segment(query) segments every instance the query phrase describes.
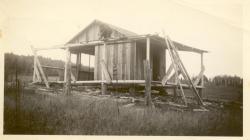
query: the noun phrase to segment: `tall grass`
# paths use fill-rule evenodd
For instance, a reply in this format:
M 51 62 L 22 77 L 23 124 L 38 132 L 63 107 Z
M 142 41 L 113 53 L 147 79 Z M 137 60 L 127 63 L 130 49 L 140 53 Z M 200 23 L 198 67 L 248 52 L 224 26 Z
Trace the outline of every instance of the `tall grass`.
M 165 111 L 158 108 L 152 110 L 141 107 L 124 107 L 115 100 L 108 98 L 99 98 L 91 96 L 86 96 L 75 94 L 68 96 L 59 94 L 54 96 L 36 93 L 30 90 L 26 90 L 21 94 L 20 113 L 16 115 L 15 102 L 15 94 L 10 90 L 5 92 L 4 103 L 4 134 L 56 134 L 91 135 L 198 135 L 204 136 L 208 135 L 231 136 L 238 136 L 242 135 L 242 111 L 238 110 L 220 110 L 205 112 L 190 112 Z M 17 115 L 20 117 L 16 120 Z

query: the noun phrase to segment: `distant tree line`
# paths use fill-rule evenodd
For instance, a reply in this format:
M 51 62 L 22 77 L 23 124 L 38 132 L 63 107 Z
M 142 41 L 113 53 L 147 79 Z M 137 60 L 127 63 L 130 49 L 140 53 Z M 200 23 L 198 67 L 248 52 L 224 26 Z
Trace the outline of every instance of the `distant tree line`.
M 221 86 L 227 86 L 238 87 L 242 87 L 243 85 L 243 79 L 241 77 L 237 76 L 221 75 L 217 76 L 213 77 L 215 78 L 211 78 L 210 77 L 209 82 L 208 84 L 212 85 Z
M 29 56 L 31 55 L 26 56 L 22 55 L 18 55 L 11 53 L 5 53 L 4 58 L 5 58 L 4 63 L 4 69 L 5 79 L 6 81 L 9 77 L 13 78 L 17 72 L 18 75 L 31 75 L 33 74 L 34 56 Z M 216 76 L 212 78 L 209 78 L 204 75 L 203 80 L 204 78 L 204 84 L 207 85 L 223 86 L 227 86 L 242 87 L 243 83 L 243 79 L 242 78 L 237 76 L 221 75 Z M 65 63 L 61 60 L 52 60 L 54 59 L 38 56 L 39 62 L 40 60 L 41 65 L 45 65 L 50 66 L 63 68 Z M 54 76 L 58 76 L 58 70 L 54 69 L 49 69 L 43 68 L 44 72 L 48 75 Z M 87 67 L 82 66 L 82 69 L 88 71 Z M 191 79 L 196 80 L 196 76 Z M 76 64 L 72 64 L 73 67 Z M 185 82 L 185 79 L 181 81 Z
M 4 70 L 5 80 L 6 80 L 11 77 L 13 77 L 16 73 L 19 75 L 32 75 L 33 73 L 34 60 L 34 56 L 29 56 L 31 55 L 26 56 L 22 55 L 18 55 L 11 53 L 5 53 L 4 56 Z M 46 65 L 56 67 L 64 67 L 64 62 L 60 60 L 54 60 L 50 58 L 46 58 L 44 57 L 38 56 L 39 62 L 40 60 L 41 65 Z M 44 69 L 45 73 L 48 75 L 58 75 L 58 71 L 54 69 Z

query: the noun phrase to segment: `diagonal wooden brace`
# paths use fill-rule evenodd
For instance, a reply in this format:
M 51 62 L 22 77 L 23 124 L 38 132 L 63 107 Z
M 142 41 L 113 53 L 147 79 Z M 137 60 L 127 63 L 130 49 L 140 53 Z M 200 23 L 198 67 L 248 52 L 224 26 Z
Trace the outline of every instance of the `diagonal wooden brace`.
M 36 51 L 33 47 L 32 45 L 31 48 L 35 56 L 34 62 L 35 60 L 38 68 L 38 69 L 40 72 L 42 76 L 42 78 L 47 88 L 49 88 L 49 84 L 44 72 L 38 59 L 36 56 Z
M 106 65 L 104 61 L 105 60 L 101 60 L 101 66 L 103 74 L 104 74 L 104 78 L 105 78 L 107 83 L 111 83 L 112 81 L 111 77 L 109 73 Z
M 205 68 L 206 67 L 202 66 L 202 69 L 197 77 L 194 82 L 194 85 L 197 86 L 203 75 L 205 70 Z
M 174 66 L 173 62 L 169 67 L 167 71 L 167 72 L 163 78 L 161 83 L 162 83 L 163 86 L 166 84 L 168 79 L 169 79 L 169 75 L 170 75 L 174 67 Z

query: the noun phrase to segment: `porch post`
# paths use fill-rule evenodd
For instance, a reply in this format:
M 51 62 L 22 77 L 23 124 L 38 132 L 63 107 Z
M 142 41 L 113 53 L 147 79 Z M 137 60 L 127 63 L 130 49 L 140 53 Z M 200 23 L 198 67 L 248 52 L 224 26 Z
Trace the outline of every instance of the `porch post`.
M 79 73 L 81 66 L 81 53 L 77 53 L 76 64 L 76 81 L 80 80 L 79 79 Z
M 67 95 L 69 95 L 71 91 L 71 54 L 69 48 L 66 48 L 66 57 L 65 64 L 65 68 L 64 83 L 65 81 L 64 93 Z
M 200 86 L 202 86 L 203 88 L 204 84 L 204 77 L 202 72 Z M 201 71 L 204 67 L 203 60 L 203 53 L 201 53 Z M 202 99 L 202 89 L 203 91 L 202 87 L 199 91 L 199 95 Z
M 146 42 L 146 61 L 144 61 L 144 70 L 145 86 L 145 102 L 146 106 L 152 107 L 153 106 L 151 96 L 151 91 L 152 71 L 150 64 L 150 39 L 151 38 L 147 37 Z
M 105 80 L 104 75 L 104 68 L 102 67 L 101 66 L 102 73 L 101 77 L 102 76 L 101 91 L 102 95 L 105 95 L 107 90 L 107 86 L 105 82 L 104 84 L 104 78 Z M 102 54 L 103 58 L 102 58 L 106 64 L 106 44 L 105 42 L 103 47 L 105 48 L 101 49 L 103 51 L 101 52 L 103 55 Z
M 150 39 L 151 38 L 147 37 L 146 42 L 146 61 L 147 59 L 150 63 Z
M 37 80 L 36 74 L 37 68 L 36 60 L 37 58 L 37 54 L 35 50 L 34 52 L 34 64 L 33 69 L 34 67 L 33 72 L 33 82 L 36 82 Z
M 88 80 L 90 80 L 90 75 L 91 77 L 90 73 L 91 75 L 90 71 L 90 67 L 91 55 L 89 53 L 89 71 L 88 76 Z

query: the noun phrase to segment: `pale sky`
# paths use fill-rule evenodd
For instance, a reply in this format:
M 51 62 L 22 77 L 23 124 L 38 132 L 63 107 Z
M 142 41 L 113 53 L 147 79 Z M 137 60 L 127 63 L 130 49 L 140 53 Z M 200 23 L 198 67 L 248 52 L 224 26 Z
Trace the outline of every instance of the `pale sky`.
M 159 33 L 161 35 L 163 29 L 169 35 L 171 39 L 193 47 L 210 51 L 204 55 L 204 63 L 206 68 L 205 75 L 210 77 L 221 74 L 236 75 L 242 76 L 243 32 L 249 32 L 249 28 L 243 25 L 243 8 L 242 1 L 238 0 L 146 0 L 128 0 L 124 1 L 114 0 L 30 0 L 1 0 L 0 3 L 0 25 L 2 39 L 0 43 L 3 43 L 2 49 L 6 52 L 12 52 L 17 54 L 32 55 L 30 45 L 37 47 L 47 47 L 65 43 L 92 21 L 96 19 L 121 27 L 139 34 Z M 192 53 L 181 53 L 182 60 L 191 76 L 198 75 L 200 68 L 200 55 Z M 45 51 L 38 54 L 55 59 L 64 59 L 64 52 L 58 51 Z

